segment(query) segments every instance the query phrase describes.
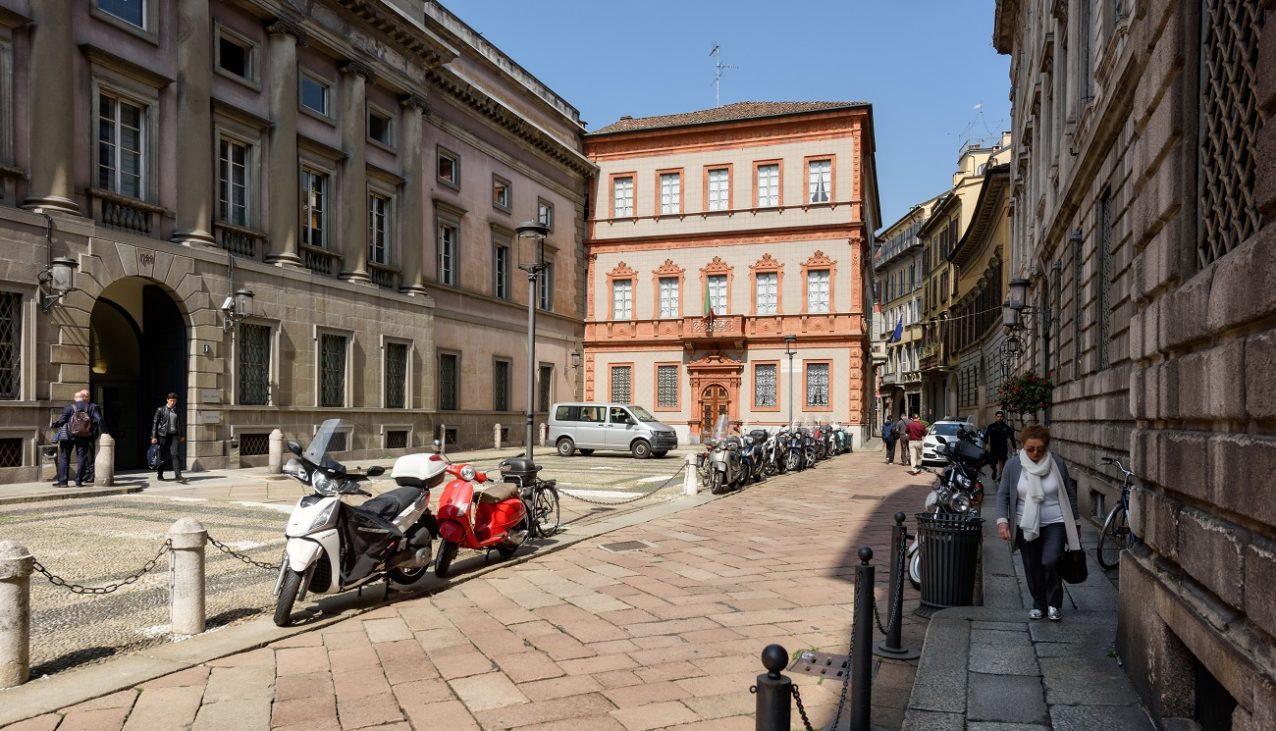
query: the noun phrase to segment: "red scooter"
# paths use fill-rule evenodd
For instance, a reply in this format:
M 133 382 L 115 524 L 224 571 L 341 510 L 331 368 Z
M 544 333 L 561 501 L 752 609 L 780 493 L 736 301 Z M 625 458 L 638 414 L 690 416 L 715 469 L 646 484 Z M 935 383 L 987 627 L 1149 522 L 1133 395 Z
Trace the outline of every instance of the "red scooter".
M 435 572 L 438 577 L 445 578 L 460 546 L 471 549 L 496 549 L 504 559 L 512 556 L 528 536 L 528 519 L 527 510 L 515 483 L 488 481 L 487 475 L 466 464 L 449 464 L 445 470 L 456 477 L 443 490 L 436 515 L 441 546 L 436 559 Z

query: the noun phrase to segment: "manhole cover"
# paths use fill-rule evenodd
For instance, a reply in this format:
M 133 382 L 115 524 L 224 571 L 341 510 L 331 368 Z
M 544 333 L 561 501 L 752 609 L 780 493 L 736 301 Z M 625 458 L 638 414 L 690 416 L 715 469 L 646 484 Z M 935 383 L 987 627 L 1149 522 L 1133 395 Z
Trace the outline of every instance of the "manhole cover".
M 849 660 L 847 656 L 815 652 L 804 652 L 799 655 L 790 668 L 792 672 L 827 678 L 841 679 L 847 668 Z
M 600 545 L 602 549 L 612 552 L 620 552 L 635 551 L 652 547 L 655 545 L 644 541 L 633 540 Z

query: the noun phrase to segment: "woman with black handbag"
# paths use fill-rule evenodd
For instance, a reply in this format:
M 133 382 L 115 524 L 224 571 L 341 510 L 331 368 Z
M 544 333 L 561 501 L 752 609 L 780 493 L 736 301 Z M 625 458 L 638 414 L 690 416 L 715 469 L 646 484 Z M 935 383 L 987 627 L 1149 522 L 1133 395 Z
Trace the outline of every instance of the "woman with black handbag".
M 997 496 L 997 522 L 1000 539 L 1011 542 L 1011 550 L 1018 549 L 1021 555 L 1034 605 L 1029 614 L 1030 619 L 1060 620 L 1063 595 L 1062 582 L 1066 577 L 1071 584 L 1083 581 L 1085 570 L 1084 555 L 1080 550 L 1076 521 L 1077 509 L 1077 488 L 1062 459 L 1049 451 L 1050 433 L 1045 426 L 1029 425 L 1021 432 L 1020 439 L 1023 448 L 1005 464 Z M 1069 554 L 1080 552 L 1080 576 L 1074 558 Z

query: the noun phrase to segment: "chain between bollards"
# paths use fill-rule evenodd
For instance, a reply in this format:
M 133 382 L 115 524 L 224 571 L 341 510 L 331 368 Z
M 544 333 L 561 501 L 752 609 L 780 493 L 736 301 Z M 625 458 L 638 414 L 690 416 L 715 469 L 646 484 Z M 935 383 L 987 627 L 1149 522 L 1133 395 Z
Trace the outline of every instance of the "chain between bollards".
M 876 619 L 886 638 L 876 645 L 874 654 L 880 657 L 899 659 L 912 659 L 919 656 L 919 652 L 902 647 L 902 603 L 907 567 L 907 549 L 908 533 L 904 522 L 907 516 L 901 512 L 897 512 L 894 517 L 896 522 L 892 529 L 892 549 L 888 626 L 882 628 L 880 617 Z

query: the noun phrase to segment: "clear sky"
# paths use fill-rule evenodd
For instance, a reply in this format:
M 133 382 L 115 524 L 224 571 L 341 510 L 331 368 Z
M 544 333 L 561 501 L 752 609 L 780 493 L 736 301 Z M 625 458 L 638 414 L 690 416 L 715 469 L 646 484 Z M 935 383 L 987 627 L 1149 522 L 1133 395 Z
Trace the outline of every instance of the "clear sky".
M 949 188 L 960 147 L 969 140 L 991 141 L 1009 125 L 1009 57 L 998 55 L 991 45 L 994 0 L 807 0 L 795 3 L 754 0 L 656 0 L 624 4 L 613 0 L 444 0 L 442 4 L 581 111 L 589 130 L 599 129 L 625 115 L 639 117 L 692 111 L 715 107 L 713 44 L 719 42 L 724 69 L 720 89 L 722 104 L 743 101 L 866 101 L 873 104 L 883 226 L 892 223 L 913 205 Z

